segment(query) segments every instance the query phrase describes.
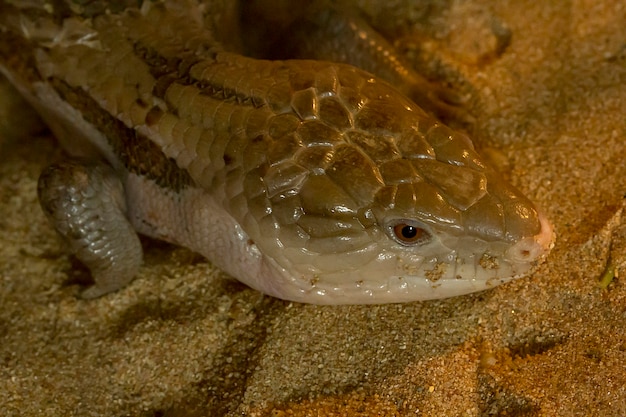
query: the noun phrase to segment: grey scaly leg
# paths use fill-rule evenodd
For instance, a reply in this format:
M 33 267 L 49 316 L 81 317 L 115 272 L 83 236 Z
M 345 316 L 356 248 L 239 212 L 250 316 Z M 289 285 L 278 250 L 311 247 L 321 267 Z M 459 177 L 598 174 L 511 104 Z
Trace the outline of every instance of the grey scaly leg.
M 95 284 L 82 292 L 82 298 L 94 298 L 116 290 L 128 284 L 136 274 L 142 262 L 143 255 L 139 238 L 126 217 L 126 204 L 123 186 L 119 178 L 111 167 L 103 164 L 85 164 L 77 162 L 64 162 L 47 168 L 41 174 L 38 185 L 38 193 L 41 206 L 57 231 L 69 244 L 70 249 L 91 271 Z

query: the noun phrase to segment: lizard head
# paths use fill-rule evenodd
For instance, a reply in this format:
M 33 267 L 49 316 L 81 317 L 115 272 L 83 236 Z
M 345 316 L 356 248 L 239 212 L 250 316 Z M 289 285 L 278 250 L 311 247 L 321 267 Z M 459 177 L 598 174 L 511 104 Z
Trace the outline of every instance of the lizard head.
M 291 109 L 312 109 L 313 117 L 300 117 L 290 135 L 298 145 L 293 157 L 269 162 L 263 176 L 267 202 L 263 215 L 267 225 L 260 239 L 263 253 L 271 254 L 271 262 L 283 275 L 288 283 L 260 285 L 261 289 L 283 298 L 313 303 L 338 304 L 398 302 L 449 297 L 486 289 L 527 274 L 548 251 L 553 241 L 552 227 L 531 201 L 501 179 L 500 175 L 484 163 L 467 136 L 452 130 L 431 117 L 387 84 L 351 67 L 336 66 L 333 75 L 332 92 L 311 86 L 295 94 Z M 334 109 L 331 117 L 323 117 L 324 109 Z

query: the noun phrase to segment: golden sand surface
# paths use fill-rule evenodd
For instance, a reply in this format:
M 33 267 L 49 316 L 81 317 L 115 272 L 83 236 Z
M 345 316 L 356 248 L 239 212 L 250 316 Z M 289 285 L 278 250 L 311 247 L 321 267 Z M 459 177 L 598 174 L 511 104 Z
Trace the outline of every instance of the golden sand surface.
M 380 306 L 316 306 L 291 303 L 264 296 L 230 279 L 190 251 L 145 239 L 146 263 L 138 278 L 126 289 L 89 302 L 75 297 L 89 273 L 66 253 L 38 207 L 36 180 L 42 168 L 63 156 L 53 138 L 18 128 L 30 115 L 5 106 L 0 112 L 0 415 L 14 416 L 626 416 L 626 408 L 626 128 L 626 2 L 606 0 L 556 1 L 552 2 L 484 0 L 415 2 L 362 0 L 363 13 L 417 64 L 443 77 L 470 98 L 470 110 L 477 120 L 470 130 L 478 149 L 491 157 L 510 181 L 541 206 L 556 227 L 557 243 L 547 260 L 533 275 L 482 293 L 445 300 Z

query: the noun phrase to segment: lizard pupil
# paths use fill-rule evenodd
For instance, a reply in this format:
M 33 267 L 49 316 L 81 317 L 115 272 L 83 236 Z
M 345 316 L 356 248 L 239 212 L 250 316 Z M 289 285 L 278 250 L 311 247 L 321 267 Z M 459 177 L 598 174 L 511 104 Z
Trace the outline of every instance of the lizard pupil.
M 416 237 L 418 233 L 418 229 L 415 227 L 411 225 L 404 225 L 406 226 L 402 227 L 401 233 L 403 238 L 411 240 L 415 238 Z

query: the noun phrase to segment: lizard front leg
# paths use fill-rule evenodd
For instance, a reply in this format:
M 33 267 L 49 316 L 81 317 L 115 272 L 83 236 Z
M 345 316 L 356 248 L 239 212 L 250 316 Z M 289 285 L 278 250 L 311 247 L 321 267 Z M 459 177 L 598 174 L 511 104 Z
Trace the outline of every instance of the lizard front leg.
M 53 165 L 44 170 L 39 178 L 38 193 L 41 206 L 58 233 L 68 242 L 71 252 L 90 269 L 95 283 L 80 294 L 84 298 L 94 298 L 116 290 L 128 284 L 136 274 L 142 262 L 143 255 L 139 238 L 126 217 L 127 210 L 124 190 L 121 180 L 112 168 L 102 163 L 84 163 L 73 161 Z

